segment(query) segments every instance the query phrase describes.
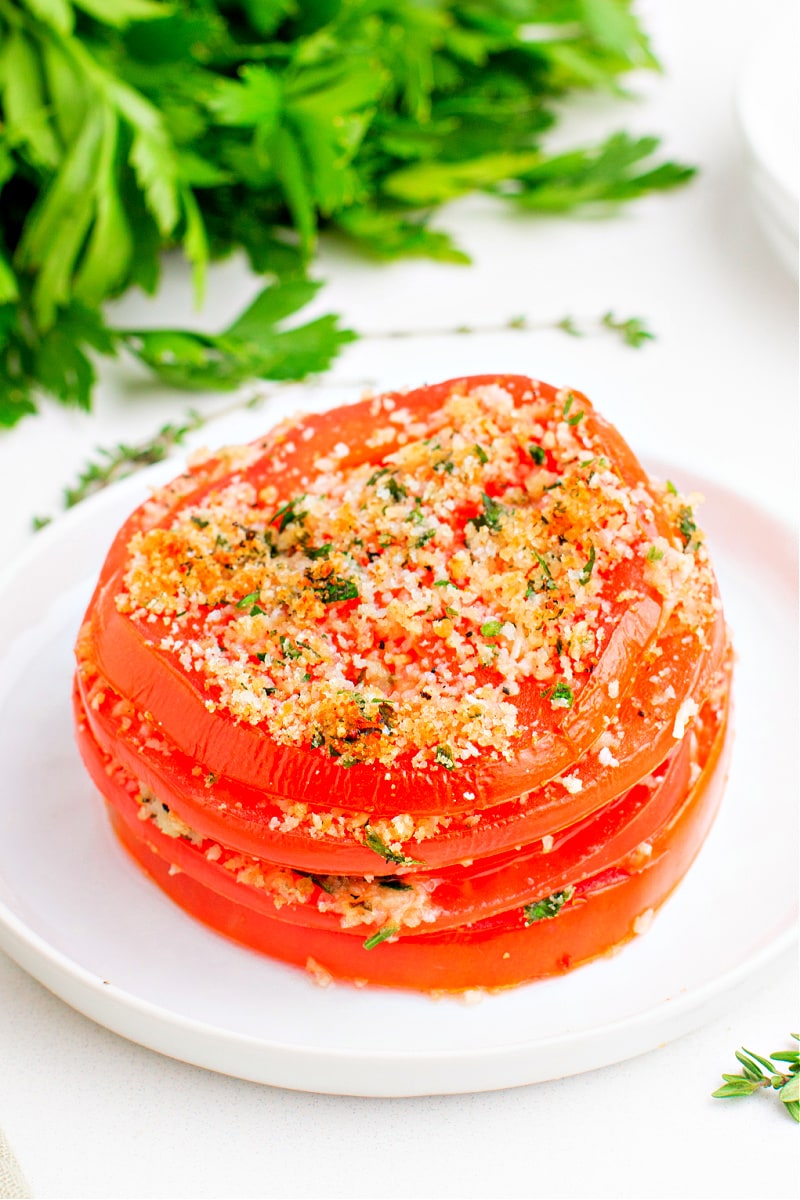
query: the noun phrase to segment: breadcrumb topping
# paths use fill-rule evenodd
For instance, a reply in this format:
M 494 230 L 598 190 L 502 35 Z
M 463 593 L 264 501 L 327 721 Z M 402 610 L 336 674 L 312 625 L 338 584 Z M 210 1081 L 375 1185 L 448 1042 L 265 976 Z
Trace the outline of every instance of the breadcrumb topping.
M 349 446 L 339 443 L 315 463 L 295 495 L 279 494 L 280 473 L 262 487 L 234 472 L 209 489 L 201 504 L 184 507 L 160 526 L 134 534 L 117 608 L 145 627 L 207 693 L 206 707 L 259 727 L 280 743 L 309 745 L 349 766 L 368 761 L 390 765 L 403 753 L 418 768 L 432 763 L 451 771 L 479 755 L 512 758 L 521 728 L 515 698 L 523 681 L 535 680 L 551 711 L 573 707 L 597 662 L 621 606 L 642 593 L 618 588 L 616 570 L 623 562 L 640 561 L 640 576 L 695 628 L 711 603 L 710 573 L 689 502 L 668 497 L 676 532 L 672 538 L 654 537 L 652 496 L 643 487 L 630 487 L 601 453 L 570 391 L 547 400 L 534 388 L 520 404 L 499 384 L 452 394 L 439 410 L 418 421 L 408 409 L 383 404 L 368 444 L 375 448 L 375 461 L 345 467 Z M 405 442 L 380 459 L 380 447 Z
M 321 913 L 338 915 L 341 929 L 359 925 L 412 928 L 435 921 L 440 911 L 431 896 L 438 885 L 437 879 L 408 875 L 382 878 L 333 875 L 313 875 L 286 867 L 280 867 L 230 849 L 211 839 L 206 839 L 175 814 L 145 785 L 139 784 L 137 799 L 139 819 L 153 823 L 161 833 L 172 839 L 182 838 L 200 848 L 206 860 L 229 872 L 238 883 L 262 890 L 268 894 L 277 909 L 287 905 L 312 905 Z

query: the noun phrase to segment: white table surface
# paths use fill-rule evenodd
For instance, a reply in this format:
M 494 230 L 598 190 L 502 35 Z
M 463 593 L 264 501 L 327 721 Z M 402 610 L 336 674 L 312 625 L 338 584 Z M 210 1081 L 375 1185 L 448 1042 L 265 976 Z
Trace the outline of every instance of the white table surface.
M 796 956 L 783 958 L 744 995 L 731 995 L 711 1024 L 637 1059 L 567 1079 L 507 1091 L 461 1096 L 377 1100 L 301 1094 L 218 1076 L 131 1044 L 74 1012 L 0 953 L 0 1121 L 38 1197 L 789 1197 L 798 1192 L 796 1131 L 773 1095 L 723 1103 L 709 1098 L 742 1042 L 763 1054 L 782 1047 L 799 1020 Z M 790 520 L 795 520 L 797 423 L 796 284 L 768 247 L 751 213 L 733 107 L 734 81 L 764 23 L 796 8 L 791 0 L 664 0 L 641 7 L 667 74 L 637 81 L 638 103 L 594 102 L 570 119 L 573 140 L 614 128 L 662 132 L 669 153 L 702 166 L 699 180 L 676 194 L 645 199 L 613 220 L 524 219 L 480 199 L 460 203 L 439 219 L 476 258 L 470 269 L 411 262 L 379 267 L 355 259 L 340 247 L 325 246 L 319 271 L 330 281 L 314 307 L 338 312 L 359 332 L 497 325 L 520 313 L 545 325 L 569 314 L 586 326 L 606 311 L 645 318 L 658 340 L 636 352 L 606 333 L 577 340 L 555 331 L 395 340 L 373 337 L 351 347 L 335 366 L 333 380 L 399 385 L 483 370 L 517 370 L 583 389 L 637 447 L 727 484 Z M 57 511 L 60 496 L 95 446 L 147 437 L 167 420 L 179 420 L 191 405 L 207 413 L 230 402 L 224 397 L 189 397 L 149 387 L 125 364 L 105 370 L 92 417 L 53 408 L 0 438 L 0 483 L 6 553 L 22 549 L 30 538 L 30 516 Z M 178 263 L 170 268 L 159 301 L 128 297 L 117 308 L 120 321 L 222 324 L 259 288 L 239 262 L 215 268 L 203 316 L 192 314 L 187 274 Z M 213 442 L 213 424 L 194 440 Z

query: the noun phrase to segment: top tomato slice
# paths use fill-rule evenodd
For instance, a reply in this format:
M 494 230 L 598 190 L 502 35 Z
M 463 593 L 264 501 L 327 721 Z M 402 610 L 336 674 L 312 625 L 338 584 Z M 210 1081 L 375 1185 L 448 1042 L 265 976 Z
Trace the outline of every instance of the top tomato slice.
M 646 476 L 620 435 L 598 416 L 580 393 L 565 393 L 517 376 L 482 376 L 377 399 L 301 419 L 255 443 L 248 457 L 226 475 L 217 458 L 203 474 L 178 484 L 161 509 L 139 510 L 113 545 L 89 617 L 93 655 L 101 673 L 122 696 L 148 712 L 181 751 L 213 773 L 284 798 L 381 813 L 428 813 L 491 807 L 538 787 L 570 768 L 603 731 L 633 686 L 646 650 L 668 617 L 669 601 L 649 577 L 643 547 L 674 538 L 674 522 L 646 486 Z M 131 530 L 156 531 L 158 551 L 172 546 L 170 529 L 187 514 L 211 510 L 227 483 L 259 499 L 261 524 L 283 532 L 286 514 L 293 520 L 319 463 L 332 458 L 340 475 L 368 463 L 378 468 L 374 475 L 392 474 L 411 437 L 408 430 L 434 432 L 446 423 L 440 414 L 452 398 L 499 386 L 517 407 L 530 401 L 550 408 L 551 423 L 540 442 L 528 448 L 551 482 L 538 495 L 563 485 L 554 458 L 554 427 L 564 441 L 574 436 L 573 419 L 580 418 L 580 443 L 591 453 L 582 476 L 572 453 L 574 487 L 591 502 L 591 462 L 613 470 L 614 484 L 634 499 L 637 550 L 596 567 L 595 581 L 605 589 L 596 620 L 597 649 L 587 668 L 568 684 L 533 675 L 520 679 L 503 705 L 514 714 L 515 731 L 502 755 L 492 745 L 471 746 L 470 757 L 456 761 L 449 743 L 430 747 L 422 770 L 414 745 L 393 755 L 390 762 L 353 760 L 339 745 L 315 743 L 308 731 L 293 740 L 264 720 L 241 720 L 196 663 L 175 647 L 173 612 L 119 604 L 133 555 L 126 540 Z M 434 662 L 447 661 L 436 638 L 449 619 L 443 615 L 406 655 L 420 679 Z M 351 604 L 357 622 L 358 603 L 324 564 L 305 571 L 341 605 L 332 626 L 336 637 Z M 443 543 L 467 529 L 490 524 L 501 502 L 483 491 L 484 512 L 459 513 L 456 505 L 450 527 L 440 522 Z M 585 557 L 580 571 L 573 567 L 570 586 L 588 582 L 607 531 L 585 530 L 573 542 Z M 237 599 L 216 601 L 201 614 L 200 625 L 215 609 L 217 629 L 242 623 L 242 604 L 254 599 L 253 610 L 261 613 L 258 590 Z M 558 590 L 545 556 L 533 549 L 540 566 L 528 584 L 558 616 L 554 595 Z M 714 623 L 708 611 L 698 621 L 682 652 L 693 675 L 706 650 L 704 633 Z M 374 706 L 355 729 L 347 727 L 348 741 L 377 736 L 379 723 Z M 490 662 L 475 671 L 476 686 L 493 685 L 495 672 Z M 500 621 L 484 621 L 480 633 L 489 639 L 498 634 Z M 553 503 L 538 519 L 548 525 L 560 514 Z M 196 612 L 183 619 L 190 638 L 198 627 Z M 457 587 L 450 579 L 427 580 L 427 584 Z M 209 521 L 202 515 L 188 515 L 201 528 Z M 289 640 L 291 654 L 308 642 Z M 311 659 L 305 677 L 312 681 L 315 664 Z M 559 540 L 570 547 L 569 527 Z M 474 450 L 483 459 L 488 453 L 477 443 Z M 387 713 L 394 702 L 388 693 L 385 705 Z

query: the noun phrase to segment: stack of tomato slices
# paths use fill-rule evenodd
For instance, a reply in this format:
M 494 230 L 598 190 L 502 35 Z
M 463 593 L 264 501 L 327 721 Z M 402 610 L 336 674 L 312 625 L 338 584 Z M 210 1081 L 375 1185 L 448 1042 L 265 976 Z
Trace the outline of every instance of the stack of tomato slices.
M 281 426 L 241 454 L 225 451 L 198 462 L 129 518 L 111 547 L 79 637 L 74 694 L 78 746 L 122 843 L 165 892 L 194 917 L 245 946 L 310 970 L 320 983 L 335 978 L 432 992 L 504 987 L 560 973 L 610 951 L 644 929 L 691 864 L 715 816 L 724 774 L 731 654 L 711 568 L 696 571 L 705 602 L 695 604 L 676 555 L 704 555 L 690 506 L 665 501 L 618 433 L 599 416 L 585 397 L 518 376 L 482 376 L 373 399 Z M 374 465 L 369 484 L 402 461 L 409 419 L 372 436 L 385 411 L 410 413 L 416 431 L 444 428 L 442 412 L 452 396 L 479 395 L 500 389 L 520 410 L 534 399 L 564 441 L 578 436 L 568 414 L 579 412 L 581 445 L 635 497 L 641 517 L 641 540 L 591 584 L 604 589 L 605 630 L 593 658 L 554 704 L 555 688 L 531 676 L 511 690 L 517 723 L 506 754 L 488 747 L 428 746 L 428 758 L 405 748 L 387 765 L 386 755 L 351 759 L 320 739 L 284 739 L 264 720 L 245 720 L 230 711 L 201 671 L 172 647 L 162 610 L 147 612 L 119 602 L 141 534 L 176 529 L 186 514 L 207 513 L 227 487 L 247 485 L 256 496 L 251 529 L 286 528 L 274 519 L 307 493 L 315 468 L 332 456 L 340 473 Z M 651 572 L 657 546 L 669 546 L 684 590 L 673 595 Z M 545 492 L 562 484 L 540 411 L 543 450 L 531 446 L 530 467 L 550 470 Z M 483 541 L 489 543 L 510 492 L 483 495 Z M 543 544 L 534 553 L 542 589 L 558 593 Z M 243 598 L 259 615 L 268 600 L 266 583 Z M 343 595 L 335 620 L 359 612 L 359 596 Z M 366 721 L 353 746 L 377 744 L 378 731 Z M 575 584 L 590 581 L 599 533 Z M 420 639 L 419 675 L 428 679 L 427 641 Z M 490 657 L 478 683 L 499 682 Z M 500 621 L 483 623 L 484 640 L 496 639 Z M 462 516 L 469 541 L 482 520 Z M 243 597 L 233 597 L 228 608 L 238 620 Z M 350 686 L 358 687 L 364 671 L 355 663 Z M 381 712 L 399 704 L 388 690 Z M 394 500 L 411 489 L 396 482 Z M 290 552 L 309 554 L 302 539 Z

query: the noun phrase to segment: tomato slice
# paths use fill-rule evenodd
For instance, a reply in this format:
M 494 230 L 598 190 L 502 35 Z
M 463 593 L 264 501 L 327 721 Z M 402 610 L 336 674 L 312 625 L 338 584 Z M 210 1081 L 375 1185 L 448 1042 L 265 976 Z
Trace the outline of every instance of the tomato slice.
M 708 704 L 696 721 L 691 739 L 685 737 L 660 770 L 593 815 L 550 837 L 548 846 L 541 843 L 466 863 L 432 874 L 423 867 L 386 882 L 371 883 L 354 877 L 315 877 L 314 889 L 309 889 L 307 877 L 290 873 L 263 860 L 247 858 L 189 830 L 162 829 L 148 815 L 150 810 L 138 802 L 139 785 L 135 777 L 99 749 L 86 722 L 79 719 L 81 752 L 96 783 L 118 815 L 164 859 L 229 900 L 304 926 L 336 927 L 339 922 L 357 934 L 364 924 L 397 923 L 405 936 L 478 921 L 574 885 L 632 854 L 647 855 L 659 832 L 680 809 L 688 791 L 691 772 L 699 770 L 708 757 L 725 714 Z M 386 888 L 415 892 L 398 906 Z M 326 899 L 332 891 L 341 898 L 337 905 Z M 161 795 L 152 798 L 163 809 Z
M 704 769 L 671 823 L 653 844 L 651 855 L 638 870 L 626 865 L 605 870 L 576 888 L 574 897 L 554 918 L 539 920 L 528 926 L 520 909 L 455 929 L 386 941 L 367 950 L 359 938 L 321 928 L 303 928 L 228 900 L 185 873 L 171 873 L 169 864 L 112 809 L 110 815 L 117 835 L 134 858 L 176 903 L 223 935 L 277 959 L 306 968 L 323 984 L 332 978 L 421 991 L 460 991 L 473 988 L 496 989 L 560 974 L 610 952 L 642 930 L 691 865 L 714 819 L 725 775 L 725 727 L 721 723 Z
M 335 976 L 424 990 L 498 987 L 545 976 L 597 956 L 632 935 L 636 916 L 664 900 L 694 856 L 717 806 L 731 658 L 719 596 L 689 501 L 652 486 L 630 448 L 581 395 L 518 376 L 477 376 L 287 421 L 250 446 L 221 451 L 193 466 L 130 516 L 112 544 L 79 637 L 74 698 L 79 747 L 122 842 L 173 898 L 212 927 L 290 963 L 314 960 Z
M 232 721 L 226 712 L 209 712 L 209 691 L 198 682 L 196 671 L 168 648 L 168 624 L 152 612 L 145 618 L 118 611 L 117 601 L 126 559 L 118 539 L 104 573 L 105 582 L 91 606 L 91 639 L 100 672 L 121 694 L 152 715 L 176 747 L 214 774 L 290 801 L 301 795 L 313 804 L 326 804 L 334 794 L 341 809 L 422 813 L 478 809 L 512 799 L 568 770 L 599 736 L 615 707 L 608 693 L 623 699 L 633 684 L 642 657 L 665 618 L 661 598 L 645 578 L 640 561 L 621 561 L 607 580 L 608 638 L 570 708 L 554 709 L 539 683 L 526 681 L 508 703 L 518 710 L 519 748 L 507 762 L 482 753 L 474 766 L 463 765 L 455 778 L 445 766 L 429 765 L 424 788 L 412 753 L 398 757 L 389 773 L 381 763 L 357 762 L 345 770 L 340 761 L 307 745 L 278 744 L 261 725 Z M 386 463 L 386 454 L 399 446 L 403 430 L 397 427 L 395 440 L 370 451 L 363 426 L 382 399 L 302 419 L 255 448 L 256 460 L 234 476 L 255 487 L 280 486 L 282 497 L 307 484 L 307 474 L 318 457 L 340 444 L 348 451 L 338 460 L 343 471 L 363 461 Z M 559 392 L 521 377 L 475 377 L 388 398 L 421 420 L 432 413 L 454 392 L 500 381 L 519 403 L 535 389 L 554 404 Z M 628 487 L 644 489 L 643 471 L 619 435 L 596 415 L 580 392 L 570 396 L 580 411 L 594 451 L 604 451 Z M 642 529 L 654 537 L 669 525 L 657 502 L 645 492 L 640 504 Z M 165 527 L 183 507 L 220 487 L 219 471 L 211 480 L 192 490 L 169 509 L 161 523 Z M 696 664 L 703 654 L 697 638 L 682 654 Z
M 343 874 L 390 874 L 394 869 L 363 844 L 363 826 L 377 819 L 378 814 L 360 813 L 360 826 L 352 827 L 346 811 L 327 807 L 301 812 L 304 818 L 292 829 L 298 807 L 282 808 L 270 794 L 219 778 L 210 783 L 210 776 L 108 686 L 84 660 L 85 679 L 79 683 L 82 710 L 100 746 L 162 798 L 182 819 L 209 838 L 277 864 L 305 870 Z M 483 811 L 477 823 L 472 812 L 451 814 L 431 838 L 404 841 L 403 854 L 436 868 L 510 849 L 554 833 L 592 813 L 657 768 L 675 746 L 674 727 L 677 699 L 660 700 L 667 693 L 692 694 L 701 706 L 711 691 L 719 687 L 725 648 L 724 623 L 719 618 L 711 651 L 698 672 L 687 680 L 679 650 L 684 634 L 679 624 L 660 641 L 659 674 L 643 681 L 637 692 L 620 706 L 617 725 L 622 736 L 614 744 L 614 754 L 604 762 L 596 748 L 582 758 L 576 770 L 584 786 L 573 795 L 556 781 L 520 800 Z M 323 833 L 326 817 L 335 818 L 335 836 Z

